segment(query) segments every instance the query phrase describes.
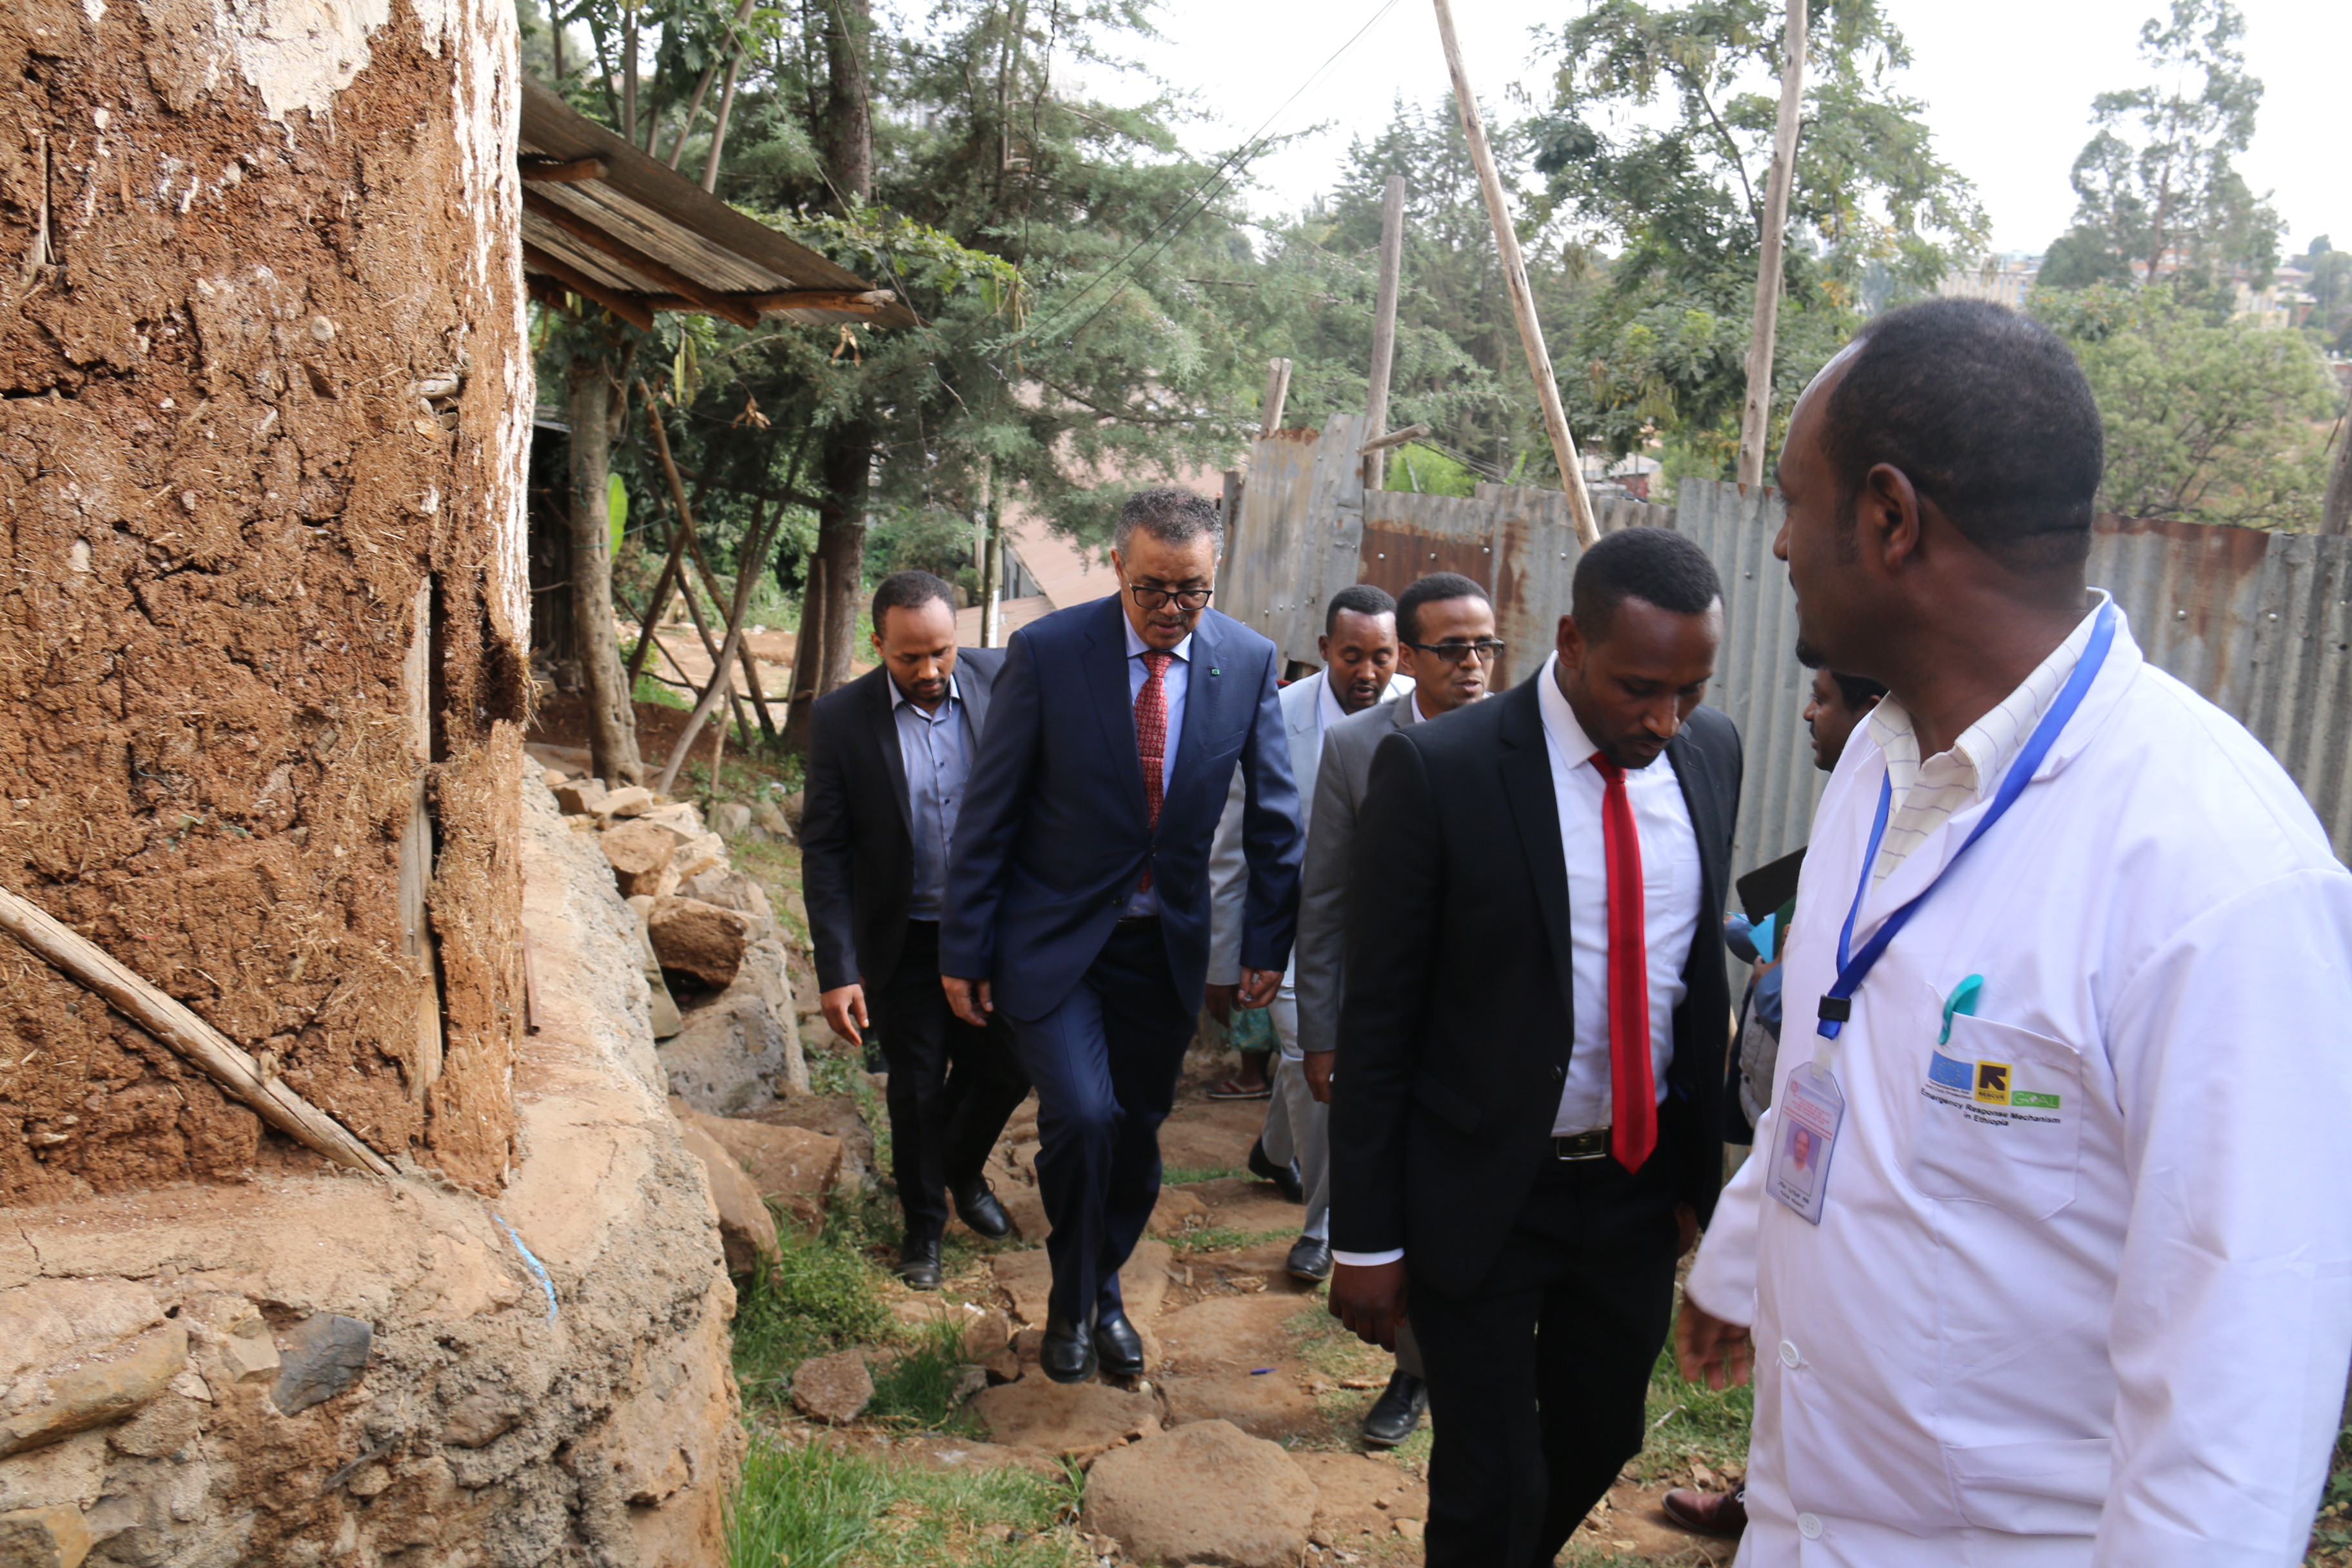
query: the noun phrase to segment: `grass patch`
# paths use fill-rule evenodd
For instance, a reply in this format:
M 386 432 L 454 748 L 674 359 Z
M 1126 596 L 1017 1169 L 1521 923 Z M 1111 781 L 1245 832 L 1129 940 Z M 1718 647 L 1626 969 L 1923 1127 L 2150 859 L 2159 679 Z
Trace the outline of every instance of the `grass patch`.
M 818 1447 L 790 1447 L 755 1431 L 729 1526 L 729 1568 L 837 1568 L 854 1562 L 860 1568 L 907 1568 L 932 1564 L 983 1564 L 990 1568 L 1063 1568 L 1080 1560 L 1075 1542 L 1057 1525 L 1077 1504 L 1076 1487 L 1013 1468 L 963 1475 L 891 1467 L 873 1458 Z
M 1285 1322 L 1299 1361 L 1333 1385 L 1314 1395 L 1317 1409 L 1329 1426 L 1330 1446 L 1346 1452 L 1360 1449 L 1360 1422 L 1381 1393 L 1381 1387 L 1353 1388 L 1339 1386 L 1347 1381 L 1385 1383 L 1395 1369 L 1392 1354 L 1364 1343 L 1328 1312 L 1328 1289 L 1318 1292 L 1308 1306 Z M 1426 1419 L 1406 1441 L 1388 1452 L 1402 1464 L 1415 1465 L 1427 1459 L 1432 1440 L 1430 1425 Z
M 957 1398 L 970 1364 L 962 1351 L 963 1322 L 951 1319 L 923 1330 L 919 1342 L 874 1374 L 875 1394 L 866 1409 L 866 1417 L 915 1430 L 949 1432 L 977 1437 L 981 1431 L 968 1406 Z
M 1667 1479 L 1682 1485 L 1694 1459 L 1718 1472 L 1745 1473 L 1754 1410 L 1753 1384 L 1717 1392 L 1684 1380 L 1676 1369 L 1670 1343 L 1661 1353 L 1652 1377 L 1646 1403 L 1647 1435 L 1634 1471 L 1645 1484 Z
M 1244 1176 L 1249 1173 L 1244 1167 L 1199 1167 L 1164 1166 L 1161 1180 L 1163 1185 L 1182 1185 Z
M 1266 1230 L 1243 1230 L 1231 1227 L 1210 1226 L 1175 1232 L 1162 1238 L 1172 1251 L 1182 1255 L 1235 1250 L 1294 1237 L 1297 1233 L 1286 1229 Z
M 805 1359 L 851 1345 L 884 1342 L 898 1327 L 882 1297 L 878 1276 L 839 1228 L 830 1223 L 816 1239 L 803 1238 L 790 1226 L 779 1226 L 780 1258 L 759 1273 L 741 1295 L 734 1325 L 734 1363 L 747 1403 L 780 1405 L 788 1396 L 790 1374 Z

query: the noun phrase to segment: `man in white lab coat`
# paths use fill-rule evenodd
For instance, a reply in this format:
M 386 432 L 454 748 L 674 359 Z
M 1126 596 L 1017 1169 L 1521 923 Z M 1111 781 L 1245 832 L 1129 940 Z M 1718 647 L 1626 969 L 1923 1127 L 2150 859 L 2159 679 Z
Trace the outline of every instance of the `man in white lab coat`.
M 2119 610 L 2083 577 L 2103 450 L 2097 408 L 2068 350 L 2038 324 L 1986 302 L 1938 300 L 1879 318 L 1818 377 L 1798 405 L 1780 468 L 1788 519 L 1775 550 L 1790 564 L 1806 654 L 1891 688 L 1837 768 L 1818 811 L 1801 889 L 1774 1102 L 1694 1265 L 1677 1342 L 1685 1373 L 1715 1382 L 1746 1374 L 1751 1324 L 1758 1396 L 1742 1567 L 2283 1568 L 2300 1563 L 2335 1434 L 2352 1342 L 2352 881 L 2285 772 L 2238 723 L 2144 660 Z

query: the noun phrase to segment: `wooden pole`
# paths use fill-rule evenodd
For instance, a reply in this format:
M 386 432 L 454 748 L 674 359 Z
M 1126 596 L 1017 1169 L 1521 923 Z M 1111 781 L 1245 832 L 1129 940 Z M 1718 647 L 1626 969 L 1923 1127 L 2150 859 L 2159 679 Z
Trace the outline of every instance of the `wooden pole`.
M 273 1128 L 340 1165 L 384 1176 L 394 1175 L 394 1168 L 335 1119 L 313 1106 L 199 1016 L 28 901 L 0 888 L 0 927 L 44 961 L 93 993 L 247 1105 Z
M 1287 357 L 1269 360 L 1269 373 L 1262 404 L 1262 419 L 1259 438 L 1263 439 L 1269 437 L 1281 427 L 1281 419 L 1293 363 Z
M 1783 282 L 1783 245 L 1800 127 L 1807 39 L 1807 0 L 1787 0 L 1784 64 L 1772 161 L 1761 223 L 1759 269 L 1751 337 L 1746 365 L 1747 387 L 1736 478 L 1744 488 L 1761 485 L 1770 424 L 1777 312 Z
M 656 793 L 668 795 L 698 733 L 700 726 L 723 695 L 731 695 L 731 666 L 742 646 L 749 617 L 748 608 L 753 573 L 739 571 L 733 601 L 729 609 L 726 637 L 713 663 L 712 675 L 685 725 L 660 775 Z M 755 542 L 764 550 L 770 539 L 764 530 Z
M 701 552 L 692 513 L 656 404 L 641 380 L 638 389 L 646 407 L 656 452 L 674 506 L 681 521 L 687 552 L 698 569 L 715 606 L 720 602 L 716 579 Z M 740 660 L 750 695 L 764 733 L 772 739 L 776 732 L 765 705 L 762 679 L 748 649 L 742 649 Z M 716 660 L 718 653 L 696 605 L 682 562 L 677 568 L 677 581 L 708 652 Z M 739 584 L 751 573 L 765 569 L 758 554 L 750 552 L 750 541 L 746 539 L 744 560 L 739 560 Z M 740 724 L 741 715 L 730 685 L 728 697 Z
M 1580 546 L 1590 548 L 1599 536 L 1550 361 L 1537 316 L 1524 261 L 1481 115 L 1465 68 L 1448 0 L 1433 0 L 1444 52 L 1462 122 L 1496 237 L 1504 279 L 1542 410 L 1547 430 L 1570 506 L 1571 518 Z
M 1391 174 L 1386 181 L 1368 404 L 1370 431 L 1386 430 L 1401 279 L 1401 254 L 1405 183 L 1402 174 Z M 1368 492 L 1383 487 L 1386 458 L 1384 450 L 1365 455 L 1361 480 Z
M 2335 430 L 2336 453 L 2322 510 L 2321 533 L 2338 536 L 2352 534 L 2352 408 L 2348 408 Z

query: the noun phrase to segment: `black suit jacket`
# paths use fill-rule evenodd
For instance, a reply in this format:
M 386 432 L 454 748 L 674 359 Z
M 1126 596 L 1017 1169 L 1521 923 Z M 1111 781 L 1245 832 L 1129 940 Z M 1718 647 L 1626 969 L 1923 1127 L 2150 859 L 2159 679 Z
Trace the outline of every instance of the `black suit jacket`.
M 908 795 L 893 706 L 897 694 L 886 668 L 877 668 L 819 700 L 814 707 L 801 833 L 803 886 L 820 987 L 827 991 L 863 979 L 871 988 L 887 984 L 898 964 L 912 896 L 913 860 Z M 1004 650 L 961 648 L 958 653 L 954 677 L 964 712 L 968 760 L 976 763 L 996 675 L 1004 663 Z
M 1411 1272 L 1451 1294 L 1471 1294 L 1486 1275 L 1550 1152 L 1549 1136 L 1571 1048 L 1573 1006 L 1566 863 L 1537 694 L 1543 673 L 1487 701 L 1396 731 L 1376 752 L 1352 852 L 1339 1071 L 1332 1102 L 1333 1247 L 1359 1253 L 1403 1247 Z M 1703 884 L 1696 935 L 1683 973 L 1687 993 L 1674 1019 L 1674 1049 L 1654 1160 L 1667 1161 L 1677 1195 L 1707 1219 L 1721 1183 L 1720 1110 L 1730 1003 L 1721 927 L 1742 765 L 1737 729 L 1717 710 L 1698 708 L 1668 747 L 1699 843 Z

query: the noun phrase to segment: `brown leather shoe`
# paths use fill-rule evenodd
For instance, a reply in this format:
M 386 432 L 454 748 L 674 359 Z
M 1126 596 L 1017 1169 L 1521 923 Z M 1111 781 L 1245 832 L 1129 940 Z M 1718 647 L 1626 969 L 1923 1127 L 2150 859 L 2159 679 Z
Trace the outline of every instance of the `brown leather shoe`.
M 1720 1494 L 1679 1488 L 1665 1494 L 1661 1506 L 1670 1521 L 1688 1531 L 1717 1538 L 1737 1539 L 1742 1535 L 1748 1521 L 1744 1502 L 1744 1489 Z

